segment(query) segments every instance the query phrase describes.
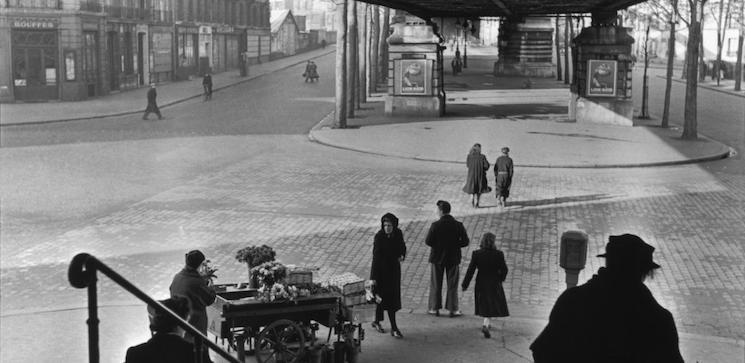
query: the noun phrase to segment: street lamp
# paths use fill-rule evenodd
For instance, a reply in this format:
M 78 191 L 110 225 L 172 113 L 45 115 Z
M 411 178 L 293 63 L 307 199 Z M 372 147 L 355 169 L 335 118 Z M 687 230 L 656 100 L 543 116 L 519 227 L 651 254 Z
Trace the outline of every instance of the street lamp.
M 469 21 L 465 20 L 463 24 L 464 32 L 463 30 L 464 38 L 464 44 L 463 63 L 463 68 L 467 68 L 467 44 Z

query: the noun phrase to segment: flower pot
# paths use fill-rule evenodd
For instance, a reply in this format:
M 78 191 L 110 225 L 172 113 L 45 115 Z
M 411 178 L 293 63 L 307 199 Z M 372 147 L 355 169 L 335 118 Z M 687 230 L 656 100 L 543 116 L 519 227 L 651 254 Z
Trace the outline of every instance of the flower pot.
M 249 264 L 247 264 L 248 270 L 248 284 L 249 288 L 258 288 L 259 286 L 258 281 L 256 277 L 251 271 L 252 266 Z

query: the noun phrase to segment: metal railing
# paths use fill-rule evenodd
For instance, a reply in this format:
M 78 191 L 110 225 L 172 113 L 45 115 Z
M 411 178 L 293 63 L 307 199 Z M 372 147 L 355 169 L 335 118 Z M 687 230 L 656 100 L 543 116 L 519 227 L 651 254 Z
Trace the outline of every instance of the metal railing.
M 164 314 L 175 320 L 180 328 L 195 337 L 195 358 L 197 362 L 202 363 L 204 356 L 204 344 L 231 363 L 242 363 L 231 355 L 186 321 L 157 301 L 152 298 L 102 262 L 92 255 L 85 253 L 80 253 L 72 259 L 68 272 L 68 280 L 74 288 L 88 288 L 88 317 L 89 363 L 100 363 L 99 338 L 99 330 L 97 284 L 97 271 L 101 272 L 127 291 L 145 303 L 159 313 Z

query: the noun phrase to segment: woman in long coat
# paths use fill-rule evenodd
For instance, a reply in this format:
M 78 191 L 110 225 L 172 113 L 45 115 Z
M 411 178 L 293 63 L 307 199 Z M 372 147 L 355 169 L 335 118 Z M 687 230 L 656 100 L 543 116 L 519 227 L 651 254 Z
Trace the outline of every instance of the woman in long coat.
M 473 252 L 467 272 L 462 283 L 462 290 L 466 290 L 477 268 L 478 270 L 474 291 L 475 295 L 475 315 L 484 317 L 482 329 L 485 338 L 490 338 L 491 317 L 504 317 L 509 316 L 508 308 L 504 291 L 502 285 L 506 278 L 508 271 L 502 251 L 496 249 L 495 243 L 496 237 L 493 233 L 486 232 L 482 237 L 479 250 Z
M 479 207 L 480 197 L 481 193 L 487 193 L 491 191 L 487 181 L 486 172 L 490 167 L 490 165 L 485 155 L 481 154 L 481 144 L 475 143 L 467 157 L 467 166 L 468 170 L 466 184 L 463 188 L 464 192 L 472 195 L 472 206 Z
M 401 307 L 401 283 L 401 270 L 400 263 L 405 259 L 406 249 L 402 231 L 398 227 L 398 218 L 390 213 L 386 213 L 381 219 L 381 229 L 375 234 L 374 241 L 372 264 L 370 278 L 373 282 L 373 291 L 380 299 L 377 304 L 375 320 L 372 324 L 373 328 L 382 333 L 386 331 L 382 328 L 383 310 L 387 311 L 391 326 L 391 335 L 397 338 L 403 338 L 396 322 L 396 313 Z

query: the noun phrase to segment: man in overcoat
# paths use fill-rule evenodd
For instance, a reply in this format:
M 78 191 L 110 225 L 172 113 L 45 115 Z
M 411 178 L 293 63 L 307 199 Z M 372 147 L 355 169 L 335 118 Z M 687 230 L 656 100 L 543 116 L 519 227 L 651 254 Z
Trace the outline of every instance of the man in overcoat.
M 449 202 L 441 200 L 436 203 L 440 219 L 432 224 L 424 241 L 431 249 L 429 261 L 431 265 L 431 277 L 429 291 L 428 313 L 439 316 L 439 311 L 442 307 L 442 287 L 443 275 L 446 275 L 446 290 L 445 309 L 449 310 L 451 317 L 463 315 L 458 308 L 458 293 L 459 267 L 462 258 L 461 249 L 469 244 L 469 238 L 466 230 L 462 223 L 456 220 L 450 215 L 451 207 Z
M 170 286 L 170 292 L 172 297 L 183 297 L 188 299 L 190 307 L 188 322 L 198 329 L 203 334 L 207 335 L 207 319 L 206 306 L 210 305 L 216 300 L 216 293 L 209 278 L 202 277 L 198 270 L 200 266 L 205 260 L 204 254 L 198 250 L 192 250 L 186 254 L 185 258 L 186 262 L 185 267 L 175 275 Z
M 555 362 L 577 362 L 581 363 L 600 362 L 661 362 L 676 363 L 683 362 L 679 349 L 677 330 L 671 312 L 660 306 L 642 281 L 660 267 L 652 258 L 654 248 L 634 234 L 610 236 L 605 253 L 597 256 L 606 258 L 606 267 L 602 268 L 585 284 L 567 289 L 557 300 L 550 314 L 548 325 L 530 346 L 536 363 Z
M 147 106 L 143 116 L 143 120 L 147 120 L 150 113 L 155 113 L 158 117 L 159 121 L 163 119 L 156 100 L 157 98 L 157 94 L 156 87 L 155 83 L 151 83 L 150 88 L 147 93 Z

